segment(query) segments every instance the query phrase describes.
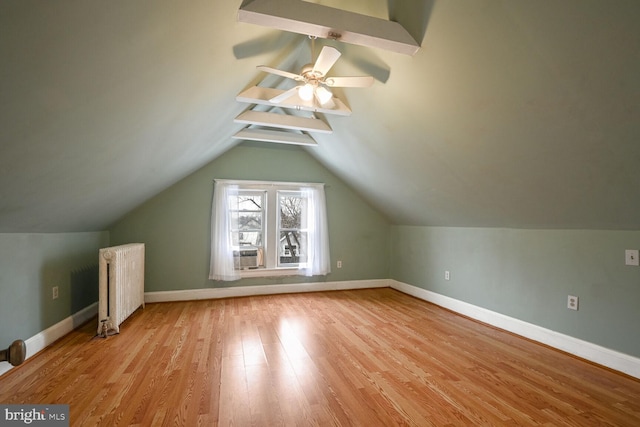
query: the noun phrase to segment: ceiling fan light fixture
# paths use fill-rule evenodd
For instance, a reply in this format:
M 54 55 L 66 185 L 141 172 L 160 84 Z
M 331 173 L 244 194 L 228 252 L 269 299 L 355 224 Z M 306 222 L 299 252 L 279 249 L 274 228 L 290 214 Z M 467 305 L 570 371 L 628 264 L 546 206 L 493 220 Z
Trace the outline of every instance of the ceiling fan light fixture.
M 332 99 L 332 93 L 324 87 L 322 86 L 318 86 L 315 91 L 315 95 L 318 101 L 321 105 L 324 105 Z
M 299 92 L 299 96 L 302 100 L 307 101 L 309 101 L 313 99 L 314 93 L 314 86 L 308 83 L 300 87 Z
M 342 54 L 336 48 L 329 46 L 324 46 L 314 63 L 305 65 L 299 74 L 297 74 L 262 65 L 257 67 L 259 70 L 276 75 L 294 80 L 299 84 L 269 100 L 273 103 L 279 104 L 287 100 L 290 96 L 297 94 L 298 100 L 307 105 L 315 100 L 316 106 L 332 109 L 337 105 L 333 102 L 333 94 L 326 88 L 341 87 L 368 87 L 372 85 L 373 81 L 373 77 L 369 76 L 347 77 L 326 77 L 326 75 Z M 312 53 L 313 51 L 313 37 L 312 39 Z

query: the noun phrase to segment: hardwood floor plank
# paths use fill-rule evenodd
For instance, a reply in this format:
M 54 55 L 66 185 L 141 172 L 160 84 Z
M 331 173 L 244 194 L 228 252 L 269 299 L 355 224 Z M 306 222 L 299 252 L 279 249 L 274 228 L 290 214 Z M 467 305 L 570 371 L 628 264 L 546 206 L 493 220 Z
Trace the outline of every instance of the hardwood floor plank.
M 104 339 L 95 337 L 95 320 L 76 330 L 0 378 L 0 403 L 70 403 L 71 426 L 147 426 L 151 425 L 196 426 L 403 426 L 517 425 L 522 426 L 640 426 L 640 381 L 480 323 L 390 289 L 363 290 L 264 296 L 188 302 L 147 304 L 145 309 L 136 311 L 121 327 L 121 334 Z

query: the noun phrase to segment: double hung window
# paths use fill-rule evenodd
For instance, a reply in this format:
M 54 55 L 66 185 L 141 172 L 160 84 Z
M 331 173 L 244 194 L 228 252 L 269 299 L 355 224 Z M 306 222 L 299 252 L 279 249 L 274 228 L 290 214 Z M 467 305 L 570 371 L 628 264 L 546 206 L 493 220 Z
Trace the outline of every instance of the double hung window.
M 242 277 L 293 274 L 318 275 L 330 273 L 329 247 L 323 184 L 307 184 L 216 180 L 212 210 L 212 252 L 210 278 L 216 280 L 236 280 Z
M 302 208 L 306 201 L 301 192 L 287 191 L 277 191 L 277 207 L 278 211 L 277 218 L 277 233 L 278 241 L 277 246 L 278 250 L 277 263 L 279 267 L 290 266 L 296 267 L 307 262 L 307 255 L 308 229 L 303 227 L 302 214 L 307 210 Z
M 265 206 L 266 196 L 265 191 L 239 190 L 237 194 L 229 196 L 229 210 L 231 221 L 229 229 L 233 246 L 234 266 L 235 269 L 244 269 L 264 267 L 263 259 L 264 249 L 265 223 Z

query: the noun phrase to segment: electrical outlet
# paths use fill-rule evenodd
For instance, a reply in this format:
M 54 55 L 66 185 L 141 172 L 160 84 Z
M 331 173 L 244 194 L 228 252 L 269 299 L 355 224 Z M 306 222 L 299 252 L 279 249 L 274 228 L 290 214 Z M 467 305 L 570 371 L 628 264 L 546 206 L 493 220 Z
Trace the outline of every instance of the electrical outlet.
M 450 280 L 450 273 L 449 271 L 445 271 L 444 278 L 445 276 L 445 280 L 448 280 L 446 281 Z
M 340 268 L 338 269 L 342 268 L 342 262 L 343 261 L 339 260 L 337 262 L 337 268 Z
M 578 308 L 579 298 L 576 296 L 569 295 L 567 301 L 567 308 L 572 310 L 576 310 L 577 312 Z
M 52 289 L 52 299 L 57 299 L 59 295 L 59 290 L 58 286 L 54 286 Z

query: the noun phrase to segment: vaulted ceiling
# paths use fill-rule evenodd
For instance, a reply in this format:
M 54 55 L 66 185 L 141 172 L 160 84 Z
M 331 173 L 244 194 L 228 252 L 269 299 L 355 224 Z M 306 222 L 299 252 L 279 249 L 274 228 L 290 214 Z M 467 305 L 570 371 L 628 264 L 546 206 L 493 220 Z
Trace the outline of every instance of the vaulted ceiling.
M 335 91 L 353 111 L 351 117 L 325 116 L 334 134 L 316 136 L 319 145 L 307 151 L 398 224 L 543 228 L 640 229 L 640 2 L 588 0 L 514 1 L 484 0 L 326 0 L 317 3 L 400 22 L 422 46 L 414 56 L 330 41 L 344 54 L 332 71 L 340 75 L 372 74 L 377 79 L 371 88 Z M 3 0 L 0 8 L 0 232 L 56 232 L 101 230 L 131 209 L 191 173 L 239 143 L 231 137 L 243 126 L 232 121 L 246 106 L 234 100 L 239 92 L 254 84 L 282 84 L 254 68 L 261 64 L 295 71 L 310 58 L 305 37 L 236 21 L 240 1 L 196 0 L 181 2 L 170 0 L 55 1 Z

